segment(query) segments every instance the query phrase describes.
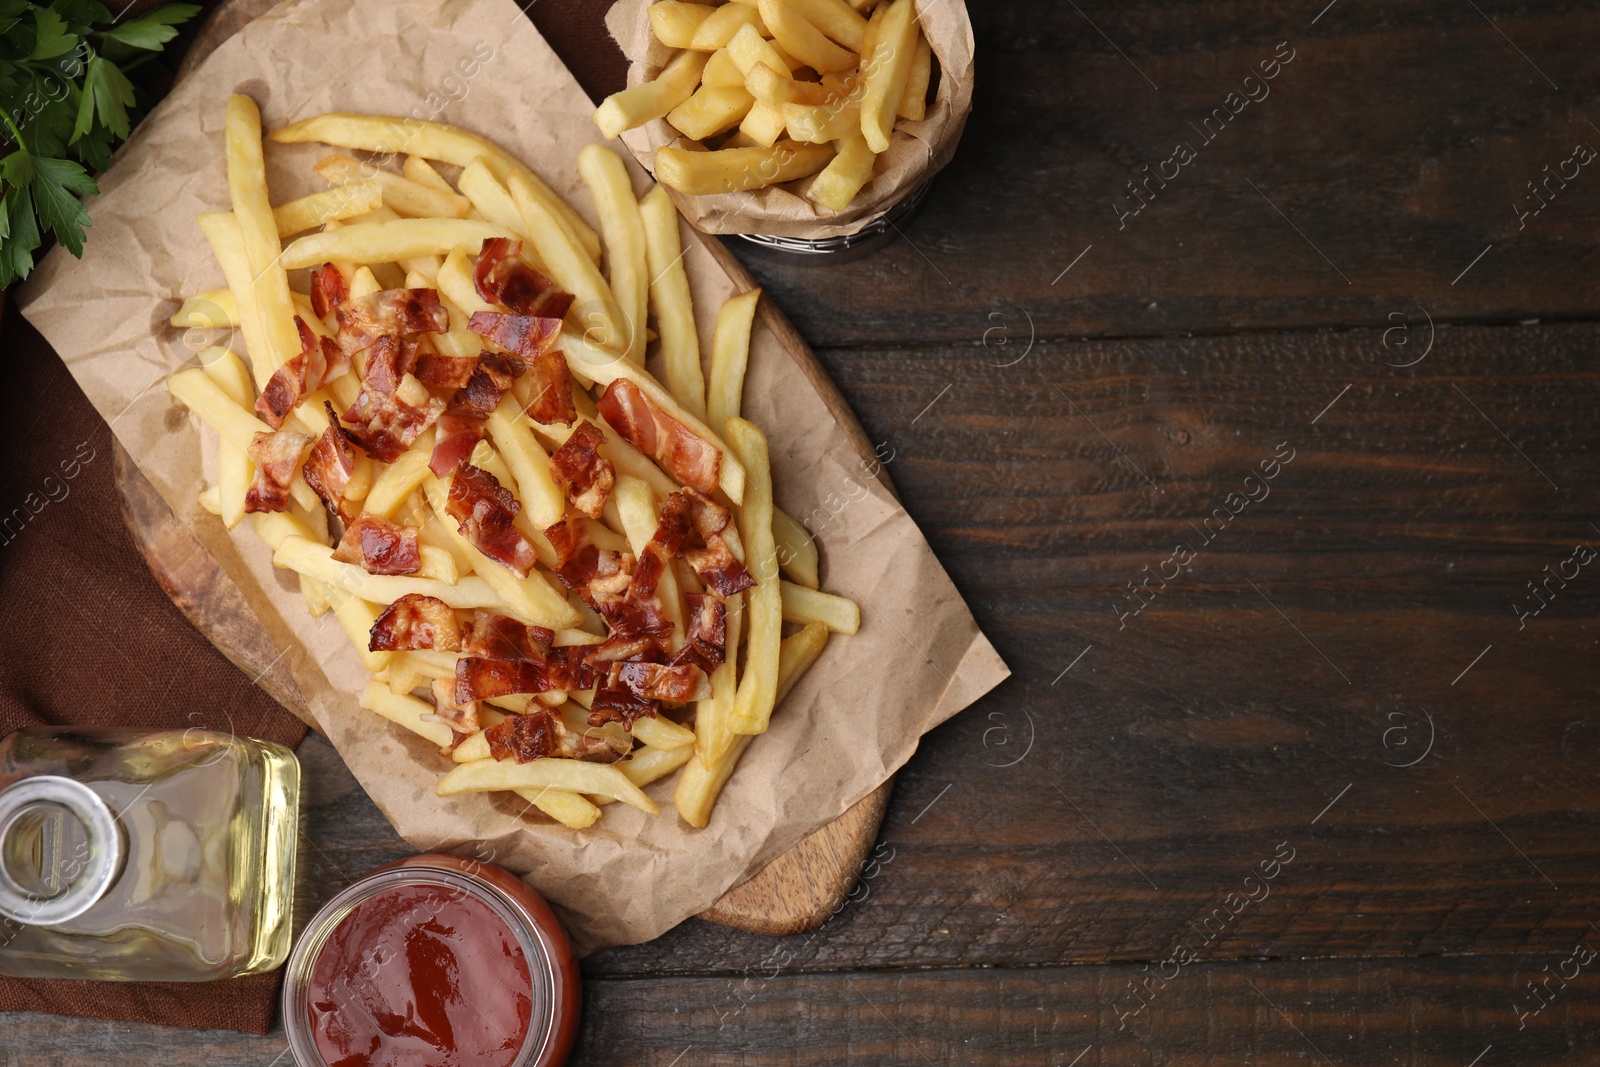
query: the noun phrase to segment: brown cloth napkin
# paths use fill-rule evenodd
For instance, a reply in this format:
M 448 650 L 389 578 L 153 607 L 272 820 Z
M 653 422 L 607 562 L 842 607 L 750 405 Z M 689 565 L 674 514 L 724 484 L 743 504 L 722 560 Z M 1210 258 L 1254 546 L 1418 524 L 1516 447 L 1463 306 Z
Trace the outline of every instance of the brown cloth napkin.
M 209 645 L 165 596 L 147 569 L 124 525 L 112 473 L 112 435 L 57 356 L 19 313 L 0 318 L 0 358 L 9 379 L 0 394 L 0 639 L 0 734 L 26 725 L 53 724 L 231 728 L 242 734 L 296 746 L 306 729 Z M 131 983 L 0 979 L 0 1012 L 22 1010 L 264 1034 L 275 1020 L 280 972 L 229 981 L 206 983 Z M 625 85 L 626 62 L 603 28 L 607 0 L 533 0 L 526 11 L 591 96 L 598 98 Z

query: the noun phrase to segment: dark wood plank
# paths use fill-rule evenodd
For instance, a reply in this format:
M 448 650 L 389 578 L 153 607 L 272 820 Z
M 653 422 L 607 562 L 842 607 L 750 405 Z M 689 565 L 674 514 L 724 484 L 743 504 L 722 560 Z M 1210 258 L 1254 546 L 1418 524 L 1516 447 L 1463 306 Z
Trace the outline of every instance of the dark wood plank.
M 1114 336 L 1388 322 L 1391 311 L 1416 315 L 1419 304 L 1437 319 L 1516 321 L 1591 315 L 1600 278 L 1600 179 L 1589 166 L 1522 230 L 1511 203 L 1583 141 L 1600 150 L 1587 107 L 1600 90 L 1589 44 L 1600 30 L 1600 16 L 1591 4 L 1499 0 L 1477 5 L 1435 0 L 1392 7 L 1341 3 L 1311 24 L 1327 1 L 1284 6 L 1259 0 L 1199 6 L 1174 0 L 1094 3 L 969 5 L 978 43 L 975 109 L 958 154 L 902 243 L 853 264 L 775 266 L 752 258 L 753 270 L 814 345 L 979 342 L 1003 317 L 1026 336 L 1028 316 L 1040 337 Z M 1284 40 L 1296 57 L 1208 144 L 1193 130 Z M 1120 231 L 1117 204 L 1174 152 L 1178 142 L 1190 142 L 1197 156 Z M 1456 285 L 1451 282 L 1491 243 L 1495 247 Z M 1070 274 L 1054 281 L 1091 244 Z
M 1571 944 L 1553 954 L 1523 960 L 1273 961 L 1167 967 L 1168 982 L 1135 965 L 795 976 L 777 973 L 778 960 L 761 956 L 742 974 L 716 977 L 586 982 L 584 1029 L 572 1063 L 650 1067 L 873 1064 L 1089 1067 L 1157 1063 L 1169 1065 L 1385 1064 L 1492 1067 L 1582 1064 L 1600 1056 L 1600 985 L 1589 967 L 1563 988 L 1552 978 L 1544 1011 L 1519 1018 L 1534 1003 L 1525 983 L 1570 958 Z M 259 1038 L 216 1032 L 177 1032 L 158 1027 L 19 1015 L 7 1018 L 6 1047 L 30 1050 L 18 1063 L 45 1062 L 65 1066 L 158 1061 L 176 1067 L 263 1067 L 286 1049 L 280 1032 Z M 1148 1003 L 1137 1013 L 1136 985 Z
M 848 909 L 798 951 L 801 967 L 1025 964 L 1153 958 L 1218 905 L 1282 841 L 1298 853 L 1261 906 L 1248 908 L 1202 956 L 1383 955 L 1549 951 L 1585 931 L 1600 894 L 1593 844 L 1600 789 L 1592 768 L 1600 590 L 1588 567 L 1521 631 L 1511 605 L 1580 541 L 1598 546 L 1594 351 L 1600 328 L 1579 326 L 1441 329 L 1431 354 L 1414 368 L 1388 368 L 1379 332 L 1040 346 L 1013 368 L 986 366 L 984 349 L 827 352 L 831 372 L 863 406 L 870 435 L 895 447 L 895 483 L 1016 676 L 993 696 L 931 735 L 901 777 L 882 839 L 894 857 L 869 884 L 871 904 Z M 765 952 L 761 940 L 686 926 L 651 945 L 600 954 L 592 973 L 693 973 Z M 1195 528 L 1283 441 L 1296 450 L 1262 503 L 1250 505 L 1205 546 Z M 1202 548 L 1190 568 L 1122 629 L 1113 607 L 1183 539 Z M 1430 715 L 1436 738 L 1426 760 L 1404 769 L 1426 746 Z

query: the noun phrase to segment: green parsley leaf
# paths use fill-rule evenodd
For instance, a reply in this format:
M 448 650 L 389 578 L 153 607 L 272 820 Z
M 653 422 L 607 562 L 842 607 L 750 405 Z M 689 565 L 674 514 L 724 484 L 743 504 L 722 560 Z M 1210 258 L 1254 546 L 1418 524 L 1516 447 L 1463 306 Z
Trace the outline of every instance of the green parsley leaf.
M 104 36 L 139 49 L 156 50 L 176 36 L 175 24 L 188 20 L 201 9 L 195 4 L 178 3 L 163 6 L 135 19 L 105 31 Z
M 77 44 L 77 37 L 68 31 L 64 20 L 51 8 L 40 8 L 35 11 L 36 34 L 34 46 L 29 58 L 33 60 L 46 60 L 65 54 Z

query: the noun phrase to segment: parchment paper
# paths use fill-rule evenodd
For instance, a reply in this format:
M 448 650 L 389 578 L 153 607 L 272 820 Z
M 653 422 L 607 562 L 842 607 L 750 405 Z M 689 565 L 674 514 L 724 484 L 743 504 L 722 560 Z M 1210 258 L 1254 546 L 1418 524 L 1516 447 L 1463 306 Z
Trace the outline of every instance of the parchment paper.
M 851 234 L 885 213 L 944 167 L 954 154 L 971 107 L 974 59 L 974 39 L 964 0 L 917 0 L 918 15 L 936 60 L 937 92 L 922 121 L 897 120 L 889 149 L 879 156 L 871 179 L 843 212 L 833 212 L 805 198 L 811 177 L 758 190 L 703 196 L 688 196 L 669 189 L 670 195 L 688 221 L 707 233 L 749 233 L 813 239 Z M 676 51 L 654 40 L 645 11 L 654 0 L 618 0 L 607 13 L 606 25 L 630 61 L 629 86 L 655 78 Z M 652 167 L 656 148 L 681 142 L 681 135 L 663 118 L 624 133 L 620 137 L 647 167 Z
M 223 284 L 194 216 L 229 207 L 223 152 L 224 101 L 233 90 L 254 96 L 270 129 L 329 109 L 417 115 L 457 123 L 493 138 L 531 165 L 593 222 L 592 204 L 575 169 L 578 148 L 599 137 L 584 93 L 512 0 L 299 0 L 251 23 L 176 87 L 120 152 L 89 208 L 94 224 L 81 262 L 59 249 L 48 256 L 22 294 L 22 310 L 55 348 L 145 475 L 234 580 L 280 649 L 320 726 L 399 833 L 420 850 L 453 850 L 497 862 L 521 874 L 561 910 L 581 950 L 647 940 L 692 915 L 875 788 L 913 753 L 920 735 L 981 696 L 1008 674 L 911 520 L 857 456 L 797 364 L 764 326 L 754 335 L 746 396 L 750 415 L 769 432 L 779 504 L 812 526 L 822 544 L 824 587 L 858 599 L 865 620 L 858 636 L 835 639 L 774 716 L 772 730 L 749 747 L 704 831 L 684 827 L 671 806 L 671 779 L 649 789 L 664 811 L 656 818 L 617 803 L 588 831 L 572 832 L 544 820 L 511 795 L 437 798 L 432 787 L 451 763 L 433 747 L 357 706 L 356 696 L 368 678 L 334 617 L 310 618 L 292 576 L 271 568 L 270 554 L 246 522 L 230 535 L 195 499 L 215 468 L 215 439 L 168 396 L 164 381 L 208 342 L 166 325 L 182 296 Z M 708 351 L 715 308 L 735 287 L 694 232 L 683 226 L 687 263 Z M 277 203 L 320 186 L 308 169 L 326 148 L 268 145 L 269 183 Z

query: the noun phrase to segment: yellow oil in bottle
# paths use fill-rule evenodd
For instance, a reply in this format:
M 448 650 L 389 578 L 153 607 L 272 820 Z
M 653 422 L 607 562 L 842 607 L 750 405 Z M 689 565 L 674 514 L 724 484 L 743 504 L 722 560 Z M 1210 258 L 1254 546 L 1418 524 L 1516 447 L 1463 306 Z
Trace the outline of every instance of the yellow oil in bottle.
M 289 949 L 300 770 L 293 753 L 279 745 L 207 730 L 135 731 L 48 728 L 17 731 L 0 741 L 0 975 L 117 980 L 201 981 L 271 970 L 283 962 Z

